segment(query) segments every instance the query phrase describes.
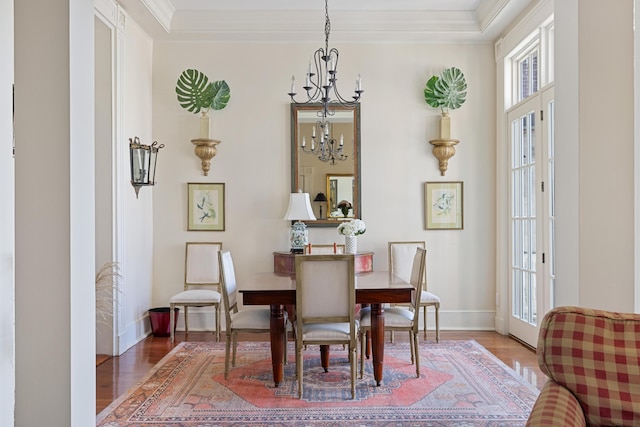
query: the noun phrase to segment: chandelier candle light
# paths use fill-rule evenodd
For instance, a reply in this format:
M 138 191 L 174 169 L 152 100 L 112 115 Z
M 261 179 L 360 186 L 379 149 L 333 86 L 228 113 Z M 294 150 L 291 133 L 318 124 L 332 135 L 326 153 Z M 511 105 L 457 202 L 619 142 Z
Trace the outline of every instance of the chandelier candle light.
M 334 115 L 334 111 L 330 110 L 330 103 L 337 103 L 344 106 L 352 108 L 357 104 L 363 92 L 362 87 L 362 82 L 359 74 L 356 80 L 354 94 L 352 96 L 353 100 L 349 100 L 341 96 L 337 87 L 337 69 L 339 53 L 336 48 L 329 49 L 329 37 L 331 28 L 328 10 L 328 0 L 325 0 L 325 47 L 317 49 L 313 55 L 315 68 L 309 63 L 303 88 L 306 92 L 307 96 L 307 101 L 299 102 L 295 100 L 296 91 L 295 78 L 296 77 L 292 76 L 289 94 L 291 101 L 295 104 L 307 104 L 317 102 L 321 102 L 322 106 L 322 111 L 318 113 L 324 124 L 328 116 Z M 335 101 L 332 101 L 332 92 L 335 97 Z

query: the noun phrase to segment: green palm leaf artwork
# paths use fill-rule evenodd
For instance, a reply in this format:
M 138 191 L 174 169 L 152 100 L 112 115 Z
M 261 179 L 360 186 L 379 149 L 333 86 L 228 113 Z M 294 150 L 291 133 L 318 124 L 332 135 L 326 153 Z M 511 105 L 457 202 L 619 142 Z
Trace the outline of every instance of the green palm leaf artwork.
M 459 109 L 466 100 L 467 90 L 467 86 L 464 75 L 461 70 L 456 67 L 451 67 L 443 71 L 440 76 L 434 75 L 427 82 L 424 91 L 425 102 L 433 108 L 440 108 L 443 113 L 449 110 Z
M 178 102 L 182 107 L 195 114 L 199 113 L 202 109 L 206 111 L 210 109 L 216 110 L 220 110 L 226 107 L 230 99 L 230 89 L 226 81 L 222 80 L 210 82 L 208 77 L 197 69 L 187 69 L 181 73 L 178 79 L 176 87 L 176 91 Z

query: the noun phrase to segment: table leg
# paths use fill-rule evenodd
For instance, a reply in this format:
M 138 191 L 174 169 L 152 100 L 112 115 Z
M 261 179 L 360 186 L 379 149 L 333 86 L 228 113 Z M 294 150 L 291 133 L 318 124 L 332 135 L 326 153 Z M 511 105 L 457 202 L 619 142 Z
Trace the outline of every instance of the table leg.
M 383 376 L 384 343 L 384 309 L 382 304 L 377 303 L 371 305 L 371 340 L 374 376 L 377 386 L 380 386 Z
M 283 378 L 283 365 L 284 353 L 285 331 L 286 333 L 285 324 L 284 309 L 283 305 L 271 305 L 270 308 L 271 311 L 270 326 L 271 355 L 272 359 L 273 375 L 275 386 L 278 387 Z
M 329 352 L 330 346 L 328 345 L 320 345 L 321 361 L 321 366 L 323 367 L 324 371 L 324 372 L 328 372 L 329 361 L 330 355 L 330 350 Z

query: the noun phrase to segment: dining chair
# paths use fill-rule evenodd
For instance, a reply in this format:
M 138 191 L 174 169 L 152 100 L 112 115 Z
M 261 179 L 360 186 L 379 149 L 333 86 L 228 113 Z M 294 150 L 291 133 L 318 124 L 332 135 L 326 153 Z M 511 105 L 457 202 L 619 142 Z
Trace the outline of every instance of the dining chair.
M 228 378 L 231 344 L 233 344 L 233 351 L 231 361 L 231 365 L 235 368 L 238 333 L 244 332 L 251 333 L 270 333 L 270 308 L 255 308 L 239 310 L 237 304 L 238 292 L 234 266 L 231 254 L 228 250 L 218 252 L 219 267 L 221 278 L 221 286 L 225 315 L 226 342 L 225 353 L 225 365 L 224 378 Z M 285 338 L 284 345 L 284 362 L 286 365 L 287 357 L 287 341 Z M 287 314 L 285 311 L 285 325 L 287 321 Z
M 420 247 L 416 247 L 414 253 L 409 282 L 414 286 L 415 290 L 412 294 L 411 309 L 398 306 L 386 308 L 384 312 L 384 324 L 385 330 L 396 331 L 408 331 L 410 338 L 411 361 L 416 367 L 416 377 L 420 377 L 418 337 L 419 333 L 419 314 L 420 300 L 422 293 L 423 282 L 422 278 L 425 274 L 426 256 L 426 250 Z M 360 377 L 363 378 L 365 347 L 364 334 L 371 329 L 371 307 L 361 309 L 359 321 L 359 337 L 362 344 L 360 366 Z
M 296 352 L 299 398 L 303 397 L 303 350 L 306 345 L 320 345 L 343 344 L 348 346 L 351 380 L 351 397 L 355 400 L 355 388 L 357 368 L 357 321 L 355 315 L 355 271 L 353 255 L 329 254 L 331 255 L 300 255 L 295 258 L 296 276 Z
M 424 241 L 399 241 L 397 242 L 388 242 L 389 266 L 389 271 L 404 280 L 408 282 L 411 276 L 412 260 L 416 250 L 419 247 L 424 249 L 426 246 Z M 418 309 L 423 308 L 423 321 L 424 339 L 427 340 L 427 307 L 435 307 L 435 316 L 436 342 L 439 342 L 439 320 L 440 298 L 427 290 L 426 275 L 426 266 L 425 273 L 422 278 L 423 284 L 423 288 Z
M 332 254 L 345 254 L 345 244 L 307 244 L 304 248 L 304 254 L 307 255 Z
M 187 242 L 185 252 L 185 269 L 184 290 L 170 298 L 170 313 L 174 313 L 175 306 L 184 306 L 184 315 L 185 331 L 188 335 L 188 307 L 204 307 L 211 306 L 214 310 L 215 329 L 214 334 L 218 342 L 220 337 L 220 309 L 221 295 L 219 290 L 220 279 L 217 255 L 223 244 L 219 242 Z M 171 343 L 174 342 L 174 318 L 173 314 L 170 318 L 170 335 Z

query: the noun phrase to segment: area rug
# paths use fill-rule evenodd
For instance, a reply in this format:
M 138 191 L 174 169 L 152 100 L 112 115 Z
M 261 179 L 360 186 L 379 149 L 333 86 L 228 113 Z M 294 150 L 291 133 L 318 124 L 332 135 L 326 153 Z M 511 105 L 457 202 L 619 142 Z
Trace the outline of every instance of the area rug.
M 416 378 L 415 365 L 411 365 L 409 344 L 405 342 L 385 343 L 383 385 L 376 387 L 370 360 L 365 360 L 364 379 L 358 379 L 356 398 L 351 400 L 348 355 L 340 346 L 331 348 L 330 370 L 326 374 L 320 365 L 318 346 L 305 350 L 303 399 L 298 398 L 293 343 L 289 348 L 289 363 L 285 365 L 284 380 L 276 389 L 272 379 L 269 342 L 239 343 L 235 368 L 231 369 L 228 380 L 224 380 L 224 343 L 185 342 L 178 345 L 153 368 L 140 383 L 115 401 L 97 416 L 97 425 L 101 427 L 159 427 L 270 426 L 366 426 L 378 427 L 419 426 L 524 426 L 539 391 L 475 341 L 444 341 L 420 343 L 421 378 Z

